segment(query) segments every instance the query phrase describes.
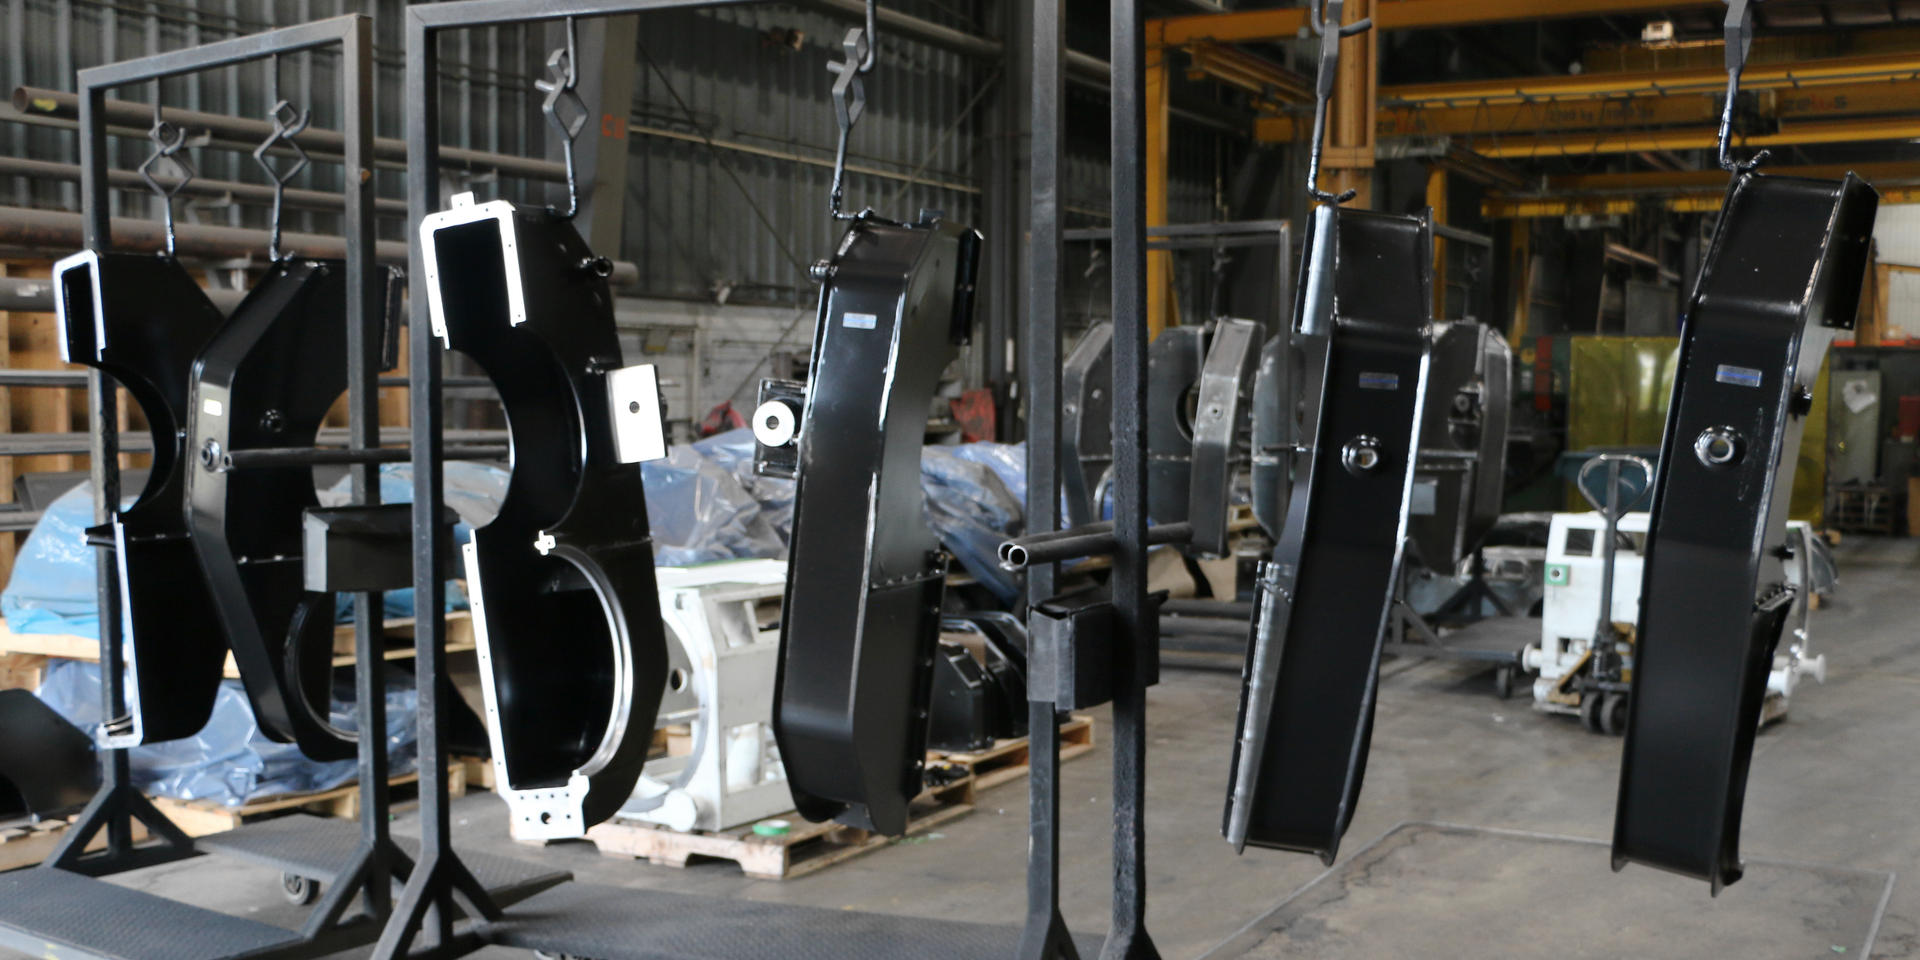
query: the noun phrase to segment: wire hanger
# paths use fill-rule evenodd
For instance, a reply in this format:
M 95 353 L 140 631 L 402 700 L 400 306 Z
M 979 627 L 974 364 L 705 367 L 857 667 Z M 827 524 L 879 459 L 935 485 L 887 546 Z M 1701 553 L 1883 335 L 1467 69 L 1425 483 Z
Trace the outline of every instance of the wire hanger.
M 535 80 L 534 87 L 546 95 L 542 102 L 541 111 L 548 121 L 561 136 L 568 197 L 568 204 L 564 211 L 549 208 L 552 213 L 564 219 L 574 219 L 579 209 L 575 143 L 588 118 L 587 107 L 578 94 L 577 39 L 576 18 L 568 17 L 565 22 L 565 42 L 551 52 L 546 63 L 550 77 Z
M 1740 80 L 1751 45 L 1753 34 L 1753 19 L 1752 4 L 1759 0 L 1726 0 L 1728 8 L 1724 24 L 1725 38 L 1725 60 L 1728 77 L 1725 101 L 1718 131 L 1718 163 L 1724 169 L 1737 175 L 1750 172 L 1770 157 L 1770 151 L 1763 149 L 1744 162 L 1734 160 L 1730 153 L 1733 118 Z
M 851 130 L 863 114 L 866 102 L 863 76 L 871 71 L 876 58 L 875 32 L 876 0 L 867 0 L 865 7 L 865 28 L 851 27 L 843 40 L 844 61 L 829 61 L 826 69 L 836 77 L 832 89 L 832 99 L 839 132 L 829 199 L 829 213 L 834 220 L 852 220 L 869 218 L 873 214 L 871 208 L 864 208 L 857 215 L 843 212 L 846 160 Z
M 286 185 L 309 165 L 309 156 L 294 138 L 307 129 L 311 120 L 311 109 L 303 109 L 296 118 L 291 102 L 280 98 L 279 55 L 275 54 L 269 62 L 269 98 L 274 102 L 268 116 L 273 126 L 267 138 L 251 152 L 254 158 L 273 183 L 273 201 L 270 219 L 268 251 L 270 261 L 279 262 L 288 256 L 279 248 L 282 234 L 282 217 Z M 283 142 L 296 156 L 295 162 L 283 172 L 267 156 L 269 150 Z

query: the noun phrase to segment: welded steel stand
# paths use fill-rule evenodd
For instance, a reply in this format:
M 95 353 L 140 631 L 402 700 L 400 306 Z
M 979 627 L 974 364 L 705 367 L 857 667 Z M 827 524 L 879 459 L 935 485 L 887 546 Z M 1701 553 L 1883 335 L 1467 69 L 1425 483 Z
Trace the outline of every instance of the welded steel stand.
M 1029 245 L 1029 305 L 1024 354 L 1027 412 L 1027 446 L 1026 533 L 1049 533 L 1059 528 L 1061 339 L 1059 321 L 1062 231 L 1061 212 L 1064 35 L 1061 0 L 1040 0 L 1033 5 L 1034 29 L 1030 174 L 1033 201 Z M 1080 960 L 1059 908 L 1060 746 L 1056 703 L 1043 699 L 1029 702 L 1029 822 L 1026 920 L 1017 960 Z M 1058 564 L 1035 564 L 1026 573 L 1026 602 L 1029 607 L 1055 595 Z

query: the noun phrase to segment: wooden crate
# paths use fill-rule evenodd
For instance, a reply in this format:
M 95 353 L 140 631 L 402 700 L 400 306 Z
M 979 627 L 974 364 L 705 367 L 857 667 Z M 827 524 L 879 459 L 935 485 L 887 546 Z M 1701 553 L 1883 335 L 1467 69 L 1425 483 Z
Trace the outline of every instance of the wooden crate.
M 42 655 L 0 653 L 0 690 L 9 689 L 37 690 L 43 678 L 48 658 Z
M 34 823 L 21 823 L 0 827 L 0 871 L 36 866 L 45 860 L 54 850 L 71 824 L 71 819 L 49 819 Z M 132 823 L 134 842 L 138 843 L 147 839 L 148 835 L 145 825 L 137 820 Z M 98 850 L 104 848 L 106 841 L 106 831 L 101 829 L 88 844 L 87 850 Z
M 966 771 L 970 779 L 968 802 L 975 802 L 977 792 L 1028 776 L 1030 752 L 1028 739 L 1023 737 L 997 741 L 994 746 L 980 751 L 955 753 L 934 751 L 928 753 L 928 765 L 945 764 L 960 767 Z M 1092 751 L 1094 747 L 1094 730 L 1091 716 L 1075 715 L 1060 725 L 1060 758 L 1063 763 Z
M 735 861 L 750 878 L 776 880 L 793 879 L 869 853 L 898 841 L 894 838 L 833 823 L 811 824 L 789 814 L 790 832 L 779 836 L 757 835 L 750 826 L 710 833 L 681 832 L 649 824 L 616 819 L 591 827 L 586 836 L 604 856 L 643 859 L 655 864 L 683 869 L 694 856 Z M 973 778 L 963 775 L 961 779 L 928 789 L 912 802 L 907 838 L 972 813 Z
M 190 836 L 203 836 L 235 829 L 248 822 L 296 812 L 311 813 L 345 819 L 356 819 L 360 812 L 359 785 L 350 783 L 330 790 L 268 797 L 236 807 L 228 807 L 206 800 L 184 801 L 167 798 L 153 798 L 154 805 Z M 390 779 L 392 809 L 396 812 L 412 809 L 418 802 L 418 774 L 412 773 Z M 449 765 L 449 796 L 460 797 L 466 793 L 466 768 L 464 762 L 456 761 Z

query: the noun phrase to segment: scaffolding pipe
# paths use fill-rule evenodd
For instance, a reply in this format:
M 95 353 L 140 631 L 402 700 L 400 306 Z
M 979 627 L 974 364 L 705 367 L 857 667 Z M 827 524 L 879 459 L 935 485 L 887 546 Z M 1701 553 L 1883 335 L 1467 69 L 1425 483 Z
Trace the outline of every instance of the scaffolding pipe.
M 176 191 L 182 195 L 217 198 L 228 197 L 238 201 L 268 204 L 274 200 L 273 189 L 270 185 L 195 178 Z M 79 182 L 81 173 L 78 165 L 57 162 L 0 156 L 0 176 L 20 176 L 54 182 Z M 342 194 L 332 191 L 289 188 L 285 191 L 285 203 L 291 207 L 324 211 L 339 211 L 343 209 Z M 116 189 L 150 195 L 151 189 L 136 171 L 109 169 L 108 175 L 109 186 Z M 374 200 L 376 213 L 403 217 L 406 212 L 405 200 L 385 198 Z M 168 176 L 156 176 L 163 185 L 171 188 L 176 178 Z

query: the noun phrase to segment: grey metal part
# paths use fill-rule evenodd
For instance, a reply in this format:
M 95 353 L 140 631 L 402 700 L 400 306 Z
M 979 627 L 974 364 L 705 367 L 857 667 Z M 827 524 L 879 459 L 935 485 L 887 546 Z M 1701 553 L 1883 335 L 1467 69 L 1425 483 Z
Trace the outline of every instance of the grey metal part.
M 1233 479 L 1243 459 L 1239 441 L 1248 424 L 1251 396 L 1265 326 L 1254 321 L 1225 319 L 1215 325 L 1199 380 L 1197 402 L 1191 424 L 1193 438 L 1188 519 L 1194 528 L 1193 550 L 1212 558 L 1226 554 Z
M 204 960 L 211 955 L 236 960 L 290 945 L 300 938 L 290 930 L 193 906 L 58 869 L 31 869 L 0 875 L 0 945 L 37 957 L 67 960 L 74 958 L 113 960 Z
M 1187 521 L 1191 497 L 1193 436 L 1188 408 L 1188 393 L 1198 384 L 1205 359 L 1207 330 L 1199 325 L 1166 328 L 1148 347 L 1147 476 L 1148 516 L 1153 523 L 1163 524 Z
M 1415 481 L 1430 488 L 1434 498 L 1431 510 L 1413 509 L 1408 528 L 1422 563 L 1437 571 L 1450 571 L 1478 545 L 1499 518 L 1504 486 L 1506 444 L 1511 414 L 1512 353 L 1499 332 L 1475 322 L 1454 322 L 1437 328 L 1421 425 L 1422 446 Z
M 1291 482 L 1292 449 L 1298 432 L 1298 406 L 1294 385 L 1299 379 L 1297 352 L 1293 349 L 1291 334 L 1283 332 L 1267 341 L 1260 352 L 1251 403 L 1251 431 L 1250 471 L 1252 509 L 1256 520 L 1269 537 L 1278 538 L 1284 525 Z
M 1830 373 L 1828 461 L 1827 484 L 1832 485 L 1850 483 L 1871 484 L 1877 482 L 1881 410 L 1883 406 L 1881 370 L 1839 370 Z
M 1069 528 L 1093 522 L 1101 511 L 1095 495 L 1112 462 L 1111 422 L 1112 324 L 1103 322 L 1090 327 L 1070 354 L 1061 372 L 1060 449 L 1058 460 Z
M 495 944 L 605 960 L 844 960 L 849 957 L 939 958 L 943 960 L 1002 960 L 1015 955 L 1020 929 L 920 917 L 899 916 L 579 883 L 572 883 L 534 897 L 501 919 L 482 927 L 482 935 Z M 1100 937 L 1076 938 L 1083 957 L 1099 956 Z

